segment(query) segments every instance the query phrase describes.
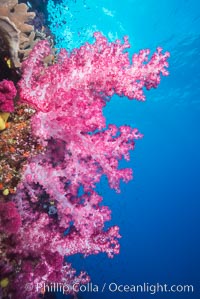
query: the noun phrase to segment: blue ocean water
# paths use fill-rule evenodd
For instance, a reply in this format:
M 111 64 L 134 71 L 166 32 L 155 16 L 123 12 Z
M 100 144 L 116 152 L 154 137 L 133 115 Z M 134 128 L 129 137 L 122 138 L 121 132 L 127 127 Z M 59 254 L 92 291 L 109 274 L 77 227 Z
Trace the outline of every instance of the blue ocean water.
M 170 52 L 169 66 L 170 75 L 163 78 L 159 88 L 146 93 L 147 99 L 144 103 L 129 100 L 114 96 L 104 111 L 108 123 L 114 123 L 118 125 L 127 124 L 137 127 L 144 136 L 142 140 L 137 141 L 135 150 L 131 155 L 131 161 L 125 165 L 134 169 L 134 180 L 127 184 L 121 184 L 121 193 L 117 194 L 109 188 L 104 178 L 97 188 L 104 198 L 104 203 L 112 209 L 112 220 L 110 225 L 115 224 L 120 225 L 121 241 L 121 254 L 110 260 L 104 255 L 91 256 L 85 259 L 81 256 L 70 257 L 74 267 L 81 270 L 86 270 L 91 276 L 92 284 L 99 286 L 99 292 L 88 291 L 80 293 L 80 298 L 95 299 L 142 299 L 155 298 L 162 299 L 185 298 L 196 299 L 200 298 L 200 236 L 199 232 L 200 224 L 200 110 L 200 2 L 196 0 L 142 0 L 101 0 L 82 0 L 72 1 L 57 1 L 56 5 L 63 3 L 62 14 L 66 14 L 66 23 L 56 27 L 55 23 L 60 21 L 58 7 L 54 7 L 54 23 L 51 28 L 58 37 L 57 46 L 71 49 L 80 45 L 87 40 L 92 41 L 92 33 L 97 30 L 101 31 L 111 40 L 128 35 L 131 45 L 130 54 L 144 48 L 150 48 L 153 52 L 157 46 L 161 46 L 166 51 Z M 131 285 L 142 284 L 193 285 L 194 291 L 189 293 L 185 292 L 129 292 L 109 291 L 108 288 L 111 283 L 118 285 Z M 105 291 L 101 293 L 101 287 L 106 283 Z

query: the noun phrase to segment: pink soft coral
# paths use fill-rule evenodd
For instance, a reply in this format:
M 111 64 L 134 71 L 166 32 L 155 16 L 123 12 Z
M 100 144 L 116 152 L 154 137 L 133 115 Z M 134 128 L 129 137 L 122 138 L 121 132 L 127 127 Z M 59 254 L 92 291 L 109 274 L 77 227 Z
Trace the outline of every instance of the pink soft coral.
M 36 112 L 31 121 L 33 134 L 37 137 L 46 148 L 45 152 L 29 160 L 23 171 L 21 183 L 14 198 L 22 220 L 22 225 L 19 231 L 13 236 L 14 248 L 9 239 L 5 240 L 7 257 L 17 255 L 19 263 L 18 272 L 13 281 L 16 290 L 13 298 L 34 298 L 34 291 L 29 292 L 21 287 L 21 281 L 36 283 L 56 281 L 64 282 L 73 285 L 74 281 L 81 283 L 86 283 L 90 280 L 84 272 L 77 276 L 70 265 L 63 262 L 63 257 L 79 253 L 85 256 L 102 252 L 107 253 L 108 257 L 112 257 L 119 252 L 119 228 L 114 226 L 106 230 L 104 226 L 105 222 L 110 220 L 110 208 L 101 205 L 102 199 L 94 190 L 96 183 L 100 181 L 103 174 L 107 176 L 110 186 L 119 192 L 120 179 L 127 182 L 132 178 L 132 169 L 119 169 L 119 160 L 124 159 L 129 160 L 129 151 L 134 149 L 134 140 L 143 137 L 137 130 L 127 126 L 122 126 L 118 129 L 114 124 L 107 127 L 102 111 L 106 103 L 114 93 L 121 96 L 125 95 L 131 99 L 144 100 L 143 86 L 147 89 L 156 88 L 160 81 L 160 75 L 166 75 L 168 53 L 162 54 L 159 47 L 148 62 L 149 50 L 143 50 L 138 54 L 133 55 L 131 63 L 126 50 L 129 46 L 128 39 L 124 38 L 124 45 L 118 41 L 110 43 L 99 33 L 95 33 L 95 44 L 86 44 L 70 53 L 62 50 L 56 63 L 48 67 L 44 66 L 43 59 L 50 54 L 50 47 L 46 41 L 39 42 L 35 47 L 28 58 L 22 65 L 22 78 L 19 83 L 21 101 L 30 105 L 35 108 Z M 53 255 L 56 259 L 55 264 L 50 263 Z
M 12 81 L 4 80 L 0 82 L 0 111 L 5 112 L 13 112 L 14 110 L 14 103 L 13 101 L 16 95 L 17 91 L 13 82 Z
M 21 225 L 21 218 L 13 202 L 0 202 L 0 233 L 4 233 L 9 234 L 17 233 Z

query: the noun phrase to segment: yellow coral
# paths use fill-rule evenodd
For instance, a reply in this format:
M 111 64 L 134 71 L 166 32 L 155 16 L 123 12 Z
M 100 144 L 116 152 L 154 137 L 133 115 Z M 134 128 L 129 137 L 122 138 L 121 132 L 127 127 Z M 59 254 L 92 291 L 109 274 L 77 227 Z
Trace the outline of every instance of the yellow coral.
M 8 194 L 9 196 L 10 191 L 9 193 L 9 189 L 4 189 L 3 191 L 3 195 L 7 196 Z
M 1 288 L 6 288 L 7 287 L 9 283 L 9 279 L 7 278 L 3 278 L 5 279 L 0 280 L 0 284 Z
M 0 112 L 0 131 L 4 130 L 6 127 L 6 123 L 10 114 L 11 113 L 5 112 Z

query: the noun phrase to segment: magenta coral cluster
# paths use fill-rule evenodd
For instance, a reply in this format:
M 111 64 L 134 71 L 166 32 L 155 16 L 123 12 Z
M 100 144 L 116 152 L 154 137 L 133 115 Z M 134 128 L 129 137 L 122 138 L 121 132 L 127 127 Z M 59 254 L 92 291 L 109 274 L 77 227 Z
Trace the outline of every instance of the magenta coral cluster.
M 74 49 L 71 53 L 61 50 L 57 62 L 49 67 L 45 66 L 43 62 L 45 57 L 49 55 L 51 51 L 49 44 L 45 41 L 39 42 L 35 47 L 28 58 L 22 65 L 22 78 L 19 83 L 20 100 L 34 108 L 36 112 L 31 120 L 32 134 L 37 137 L 45 148 L 44 152 L 29 159 L 23 170 L 22 179 L 13 198 L 20 215 L 21 226 L 11 239 L 5 235 L 4 240 L 8 262 L 11 255 L 17 257 L 11 266 L 15 274 L 10 292 L 14 298 L 20 299 L 24 298 L 31 299 L 36 298 L 36 288 L 24 288 L 25 283 L 30 283 L 34 286 L 43 283 L 60 282 L 71 286 L 67 292 L 73 294 L 73 283 L 83 284 L 89 281 L 88 275 L 82 271 L 78 276 L 66 259 L 68 256 L 79 253 L 85 256 L 105 252 L 110 258 L 119 253 L 119 229 L 116 225 L 105 230 L 104 223 L 110 220 L 110 211 L 108 207 L 102 205 L 102 197 L 96 193 L 95 187 L 103 175 L 107 176 L 110 187 L 120 192 L 120 181 L 128 182 L 132 177 L 132 169 L 120 169 L 118 164 L 121 159 L 129 160 L 129 151 L 134 149 L 134 141 L 142 136 L 137 130 L 127 126 L 122 126 L 118 128 L 114 125 L 107 126 L 102 110 L 112 95 L 126 96 L 130 99 L 145 100 L 143 89 L 156 88 L 160 82 L 160 76 L 169 74 L 166 70 L 169 53 L 162 54 L 160 47 L 148 61 L 149 50 L 143 50 L 133 56 L 130 63 L 129 55 L 126 49 L 130 47 L 128 39 L 124 37 L 124 44 L 119 41 L 110 44 L 100 33 L 95 33 L 95 44 L 86 44 L 79 49 Z
M 16 95 L 17 91 L 13 82 L 5 79 L 6 80 L 1 81 L 0 84 L 0 111 L 5 112 L 13 112 L 14 110 L 14 103 L 13 101 Z
M 0 216 L 1 214 L 0 223 L 0 233 L 13 234 L 17 233 L 21 225 L 21 219 L 19 214 L 13 202 L 0 202 Z

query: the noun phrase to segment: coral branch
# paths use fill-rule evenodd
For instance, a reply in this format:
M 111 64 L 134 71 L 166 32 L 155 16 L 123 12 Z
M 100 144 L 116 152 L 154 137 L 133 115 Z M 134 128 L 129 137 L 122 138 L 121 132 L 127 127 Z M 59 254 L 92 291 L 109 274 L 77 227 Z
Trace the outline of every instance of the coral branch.
M 0 111 L 5 112 L 13 112 L 14 110 L 14 103 L 13 101 L 15 97 L 17 92 L 15 87 L 12 81 L 4 80 L 0 82 Z
M 114 125 L 107 126 L 102 111 L 107 102 L 113 94 L 143 101 L 145 98 L 143 88 L 149 89 L 157 87 L 160 82 L 160 76 L 168 74 L 166 70 L 169 53 L 162 54 L 160 47 L 148 61 L 149 50 L 143 50 L 133 56 L 130 62 L 127 50 L 130 46 L 126 36 L 122 45 L 119 40 L 111 44 L 99 33 L 95 33 L 95 44 L 86 44 L 80 48 L 68 53 L 63 49 L 60 53 L 56 64 L 46 67 L 43 60 L 51 53 L 50 47 L 46 41 L 39 42 L 34 48 L 27 60 L 22 63 L 22 78 L 19 83 L 19 92 L 21 102 L 29 105 L 37 111 L 31 118 L 31 128 L 33 136 L 37 138 L 44 148 L 42 152 L 28 158 L 28 163 L 24 166 L 20 183 L 13 198 L 21 218 L 22 224 L 18 231 L 12 236 L 12 243 L 9 235 L 3 234 L 4 246 L 9 267 L 15 271 L 15 275 L 10 275 L 8 270 L 2 271 L 2 279 L 10 278 L 14 287 L 9 291 L 13 298 L 35 298 L 34 291 L 25 290 L 20 281 L 34 283 L 48 283 L 57 281 L 71 285 L 75 282 L 86 283 L 90 280 L 86 273 L 82 272 L 76 276 L 74 271 L 64 258 L 77 253 L 87 256 L 91 254 L 106 253 L 110 258 L 119 253 L 119 228 L 115 226 L 105 229 L 104 223 L 109 221 L 111 212 L 108 207 L 102 205 L 102 197 L 95 192 L 95 187 L 103 175 L 107 176 L 110 187 L 120 192 L 120 181 L 128 182 L 132 177 L 132 169 L 119 169 L 119 161 L 123 159 L 129 160 L 129 152 L 134 149 L 135 140 L 143 136 L 137 130 L 126 125 L 118 128 Z M 8 224 L 7 231 L 14 232 Z M 73 294 L 72 288 L 67 292 Z M 9 208 L 6 213 L 10 215 Z M 13 256 L 18 257 L 12 261 Z

